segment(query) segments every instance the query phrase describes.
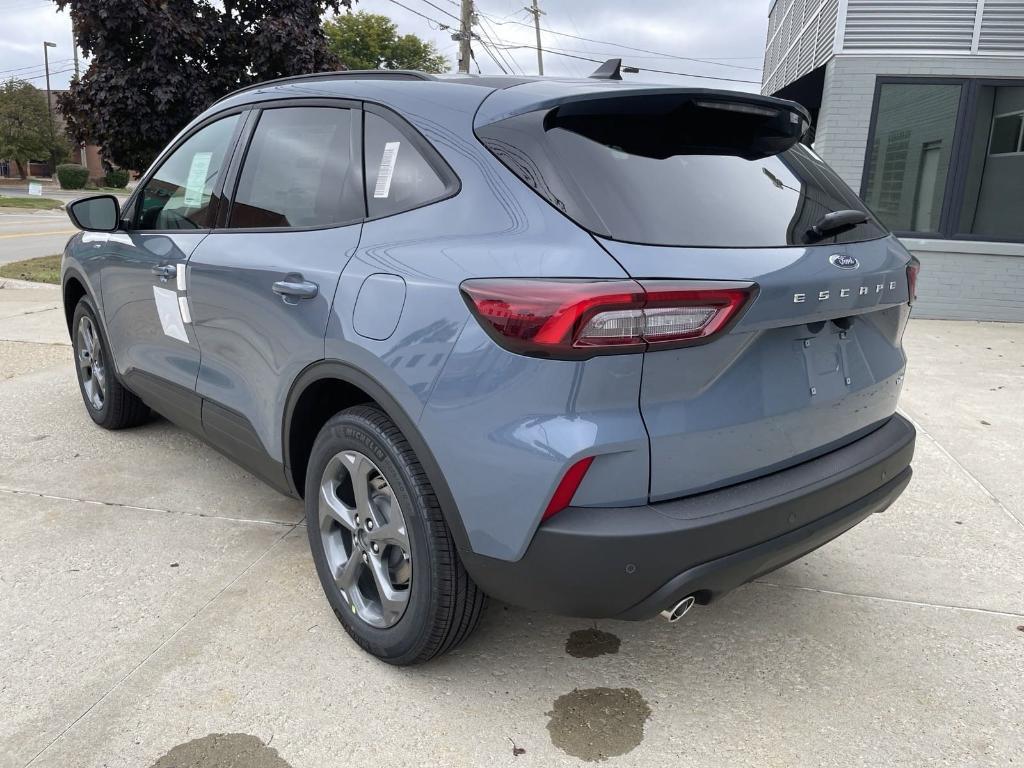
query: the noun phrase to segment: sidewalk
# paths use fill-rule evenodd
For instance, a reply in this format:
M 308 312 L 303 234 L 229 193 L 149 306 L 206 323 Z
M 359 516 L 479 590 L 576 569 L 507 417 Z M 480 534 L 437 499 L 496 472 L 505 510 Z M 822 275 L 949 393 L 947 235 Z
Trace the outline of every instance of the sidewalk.
M 678 624 L 599 621 L 596 627 L 620 640 L 616 652 L 581 659 L 565 652 L 571 635 L 595 623 L 528 612 L 491 602 L 479 630 L 460 650 L 420 669 L 391 669 L 362 653 L 338 625 L 320 591 L 308 552 L 301 505 L 276 493 L 164 420 L 115 434 L 93 426 L 80 401 L 57 287 L 0 286 L 0 556 L 0 766 L 167 768 L 206 753 L 204 765 L 325 768 L 379 764 L 438 766 L 578 766 L 602 753 L 610 766 L 693 766 L 1010 765 L 1024 759 L 1024 505 L 1024 325 L 912 321 L 906 340 L 911 359 L 902 406 L 919 429 L 914 481 L 896 505 L 817 552 L 690 615 Z M 510 739 L 527 752 L 513 757 Z

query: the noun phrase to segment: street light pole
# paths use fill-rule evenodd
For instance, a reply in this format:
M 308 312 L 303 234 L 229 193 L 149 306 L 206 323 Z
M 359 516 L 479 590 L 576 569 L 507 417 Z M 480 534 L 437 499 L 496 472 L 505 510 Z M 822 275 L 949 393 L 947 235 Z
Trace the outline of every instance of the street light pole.
M 43 41 L 44 53 L 44 61 L 46 85 L 46 90 L 50 139 L 50 164 L 51 178 L 56 176 L 55 159 L 55 136 L 52 109 L 50 78 L 48 59 L 48 49 L 57 47 L 54 42 Z

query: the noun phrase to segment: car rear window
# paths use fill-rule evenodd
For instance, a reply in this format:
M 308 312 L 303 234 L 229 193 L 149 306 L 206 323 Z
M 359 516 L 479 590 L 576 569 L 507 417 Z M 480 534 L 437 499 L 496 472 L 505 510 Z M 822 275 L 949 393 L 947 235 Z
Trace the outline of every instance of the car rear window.
M 848 186 L 818 156 L 797 141 L 804 128 L 798 113 L 781 109 L 773 116 L 770 103 L 716 102 L 703 96 L 674 94 L 596 99 L 517 116 L 478 128 L 478 136 L 497 157 L 531 187 L 578 224 L 597 235 L 626 242 L 679 246 L 734 247 L 773 247 L 868 240 L 887 234 Z M 850 209 L 865 212 L 868 221 L 824 238 L 807 233 L 826 213 Z

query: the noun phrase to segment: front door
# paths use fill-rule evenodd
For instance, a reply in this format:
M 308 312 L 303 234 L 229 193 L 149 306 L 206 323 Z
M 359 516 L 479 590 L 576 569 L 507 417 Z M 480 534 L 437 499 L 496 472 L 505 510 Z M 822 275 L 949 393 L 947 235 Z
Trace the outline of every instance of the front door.
M 220 176 L 238 134 L 243 115 L 237 113 L 211 122 L 195 131 L 174 149 L 142 186 L 127 209 L 124 230 L 108 235 L 99 235 L 105 256 L 101 279 L 105 326 L 118 372 L 129 387 L 160 412 L 186 426 L 198 425 L 198 403 L 193 393 L 200 362 L 200 353 L 184 293 L 184 269 L 189 256 L 209 233 L 220 205 Z
M 285 400 L 292 382 L 307 365 L 323 358 L 326 327 L 340 273 L 358 245 L 364 210 L 362 183 L 360 111 L 346 101 L 330 107 L 319 101 L 316 105 L 273 106 L 261 110 L 237 177 L 238 181 L 226 224 L 203 240 L 188 261 L 187 290 L 194 331 L 203 352 L 196 389 L 203 399 L 203 427 L 209 439 L 263 477 L 282 474 L 281 426 Z

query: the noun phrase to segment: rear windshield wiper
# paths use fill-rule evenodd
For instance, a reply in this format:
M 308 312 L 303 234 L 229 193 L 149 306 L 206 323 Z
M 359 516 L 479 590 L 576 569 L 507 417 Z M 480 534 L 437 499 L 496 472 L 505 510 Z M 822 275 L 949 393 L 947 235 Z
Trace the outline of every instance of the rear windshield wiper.
M 825 215 L 807 230 L 804 241 L 810 243 L 820 240 L 829 235 L 844 232 L 868 221 L 868 216 L 865 212 L 851 209 L 845 209 L 831 212 Z

